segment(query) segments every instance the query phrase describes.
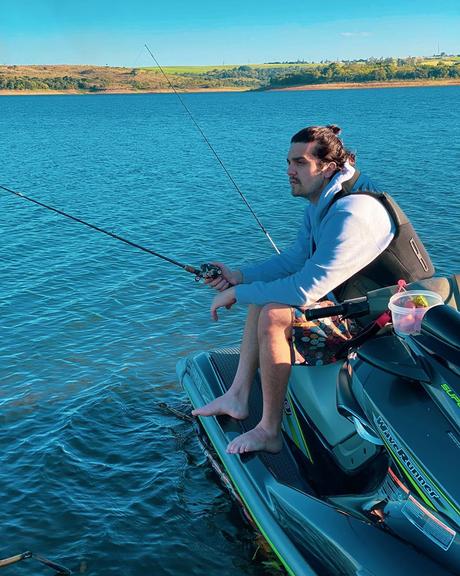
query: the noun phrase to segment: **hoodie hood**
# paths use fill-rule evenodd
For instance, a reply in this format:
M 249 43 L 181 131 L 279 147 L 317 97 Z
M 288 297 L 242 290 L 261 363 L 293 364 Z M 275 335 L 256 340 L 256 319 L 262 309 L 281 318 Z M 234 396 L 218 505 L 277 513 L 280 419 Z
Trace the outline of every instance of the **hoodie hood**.
M 336 174 L 322 192 L 317 204 L 310 204 L 308 208 L 313 236 L 316 239 L 319 226 L 323 217 L 335 195 L 342 190 L 342 184 L 352 178 L 355 173 L 355 168 L 350 164 L 347 161 L 341 171 Z

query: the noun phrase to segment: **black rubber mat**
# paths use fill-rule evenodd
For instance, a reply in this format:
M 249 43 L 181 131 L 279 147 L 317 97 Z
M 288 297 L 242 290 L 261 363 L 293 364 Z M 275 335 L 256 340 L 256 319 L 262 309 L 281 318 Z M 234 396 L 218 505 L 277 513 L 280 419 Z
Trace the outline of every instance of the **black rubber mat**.
M 298 466 L 284 440 L 282 451 L 277 454 L 271 454 L 267 452 L 260 452 L 256 453 L 267 468 L 279 482 L 307 493 L 314 493 L 301 475 Z M 231 385 L 238 365 L 239 355 L 238 349 L 231 348 L 212 351 L 210 354 L 213 365 L 220 377 L 223 389 L 227 390 Z M 232 423 L 238 423 L 242 432 L 248 431 L 257 425 L 262 415 L 262 389 L 259 374 L 257 374 L 252 386 L 249 402 L 249 417 L 243 421 L 232 420 Z M 253 453 L 241 456 L 242 462 L 255 456 Z M 221 394 L 221 390 L 213 390 L 217 395 Z

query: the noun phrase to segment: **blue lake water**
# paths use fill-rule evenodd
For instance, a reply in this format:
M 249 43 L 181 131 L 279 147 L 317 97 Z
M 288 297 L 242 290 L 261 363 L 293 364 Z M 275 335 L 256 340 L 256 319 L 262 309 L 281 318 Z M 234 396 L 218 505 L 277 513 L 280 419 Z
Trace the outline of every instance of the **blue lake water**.
M 238 343 L 245 309 L 235 307 L 214 324 L 208 317 L 212 293 L 178 268 L 1 191 L 0 287 L 0 411 L 1 491 L 0 558 L 29 549 L 59 561 L 79 573 L 91 575 L 261 575 L 267 572 L 252 533 L 208 466 L 189 424 L 161 411 L 162 401 L 179 408 L 187 402 L 174 374 L 177 358 L 199 350 Z M 196 265 L 217 258 L 232 265 L 269 256 L 273 250 L 174 95 L 74 96 L 0 97 L 1 159 L 0 183 L 64 210 L 185 263 Z M 430 252 L 440 275 L 460 272 L 460 193 L 457 180 L 460 167 L 460 87 L 293 92 L 198 94 L 184 96 L 187 105 L 280 248 L 292 242 L 303 210 L 302 200 L 291 198 L 285 171 L 289 137 L 304 125 L 339 123 L 347 146 L 357 151 L 359 166 L 397 199 L 413 221 Z M 30 560 L 5 570 L 5 574 L 34 574 L 52 572 Z

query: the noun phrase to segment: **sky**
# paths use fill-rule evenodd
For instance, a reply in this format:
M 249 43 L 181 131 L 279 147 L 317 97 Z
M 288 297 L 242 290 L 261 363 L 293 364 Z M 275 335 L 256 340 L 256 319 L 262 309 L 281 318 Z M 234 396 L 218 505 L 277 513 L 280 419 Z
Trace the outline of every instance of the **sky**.
M 385 0 L 379 4 L 368 0 L 328 1 L 220 0 L 68 0 L 0 0 L 0 65 L 27 64 L 85 64 L 133 67 L 152 65 L 152 60 L 145 48 L 146 43 L 162 65 L 206 65 L 239 64 L 302 60 L 311 61 L 388 57 L 427 56 L 440 52 L 460 55 L 460 0 Z

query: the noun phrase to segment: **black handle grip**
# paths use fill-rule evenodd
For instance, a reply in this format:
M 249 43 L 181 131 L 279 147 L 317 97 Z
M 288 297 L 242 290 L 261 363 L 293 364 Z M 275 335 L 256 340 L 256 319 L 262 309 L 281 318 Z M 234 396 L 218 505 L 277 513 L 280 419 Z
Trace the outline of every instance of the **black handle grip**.
M 347 300 L 337 305 L 311 309 L 307 309 L 305 312 L 305 316 L 307 320 L 315 320 L 317 319 L 335 316 L 341 316 L 345 318 L 356 318 L 365 315 L 369 313 L 369 304 L 366 297 L 360 297 L 355 299 Z
M 340 305 L 324 307 L 309 309 L 305 311 L 305 316 L 307 320 L 314 320 L 322 318 L 340 315 L 343 315 L 345 311 L 344 307 L 341 303 Z

